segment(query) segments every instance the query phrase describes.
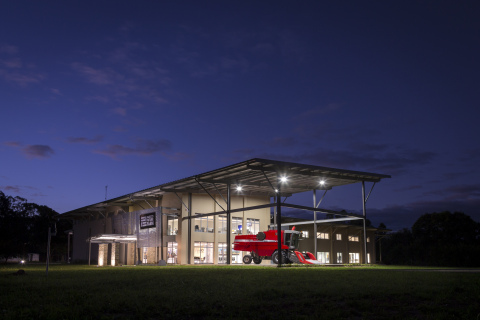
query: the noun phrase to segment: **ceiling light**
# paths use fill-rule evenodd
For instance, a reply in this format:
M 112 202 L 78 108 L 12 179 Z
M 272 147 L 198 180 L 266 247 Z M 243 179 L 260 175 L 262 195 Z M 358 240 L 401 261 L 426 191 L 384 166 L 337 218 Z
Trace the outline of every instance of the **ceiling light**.
M 280 178 L 281 183 L 282 182 L 286 182 L 287 181 L 287 177 L 284 176 Z
M 236 189 L 238 191 L 242 191 L 242 187 L 241 186 L 237 186 Z
M 325 180 L 321 180 L 320 183 L 320 185 L 324 185 L 325 184 Z

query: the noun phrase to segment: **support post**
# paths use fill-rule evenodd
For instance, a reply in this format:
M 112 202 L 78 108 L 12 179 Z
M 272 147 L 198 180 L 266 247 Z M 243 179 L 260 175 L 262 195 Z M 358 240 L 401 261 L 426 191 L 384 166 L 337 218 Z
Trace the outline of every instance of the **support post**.
M 314 248 L 314 254 L 316 258 L 317 256 L 317 222 L 316 224 L 317 218 L 317 211 L 314 211 L 314 223 L 313 230 Z M 316 198 L 316 189 L 314 189 L 313 192 L 313 207 L 315 208 L 317 207 Z
M 88 264 L 90 267 L 91 261 L 91 241 L 89 237 L 89 243 L 88 258 Z
M 227 185 L 227 211 L 226 209 L 227 215 L 227 232 L 226 236 L 227 248 L 227 265 L 231 265 L 231 253 L 232 249 L 231 244 L 231 211 L 231 193 L 230 188 L 231 186 L 229 182 Z
M 47 250 L 46 265 L 46 276 L 48 276 L 49 263 L 50 257 L 50 251 L 51 233 L 51 227 L 49 227 L 48 230 Z
M 160 259 L 163 260 L 164 260 L 164 249 L 163 251 L 164 243 L 164 236 L 163 217 L 163 207 L 160 207 L 160 212 L 159 216 L 160 224 Z M 158 246 L 157 249 L 158 251 Z M 157 256 L 158 258 L 158 253 Z
M 367 264 L 368 260 L 367 259 L 368 256 L 367 251 L 367 242 L 366 223 L 366 208 L 365 189 L 365 181 L 362 181 L 362 201 L 363 217 L 363 221 L 364 245 L 364 264 Z
M 71 232 L 69 231 L 67 235 L 67 264 L 70 264 L 70 238 Z
M 277 193 L 277 235 L 278 248 L 277 246 L 278 254 L 278 263 L 277 267 L 281 267 L 283 261 L 282 256 L 281 244 L 282 240 L 281 235 L 281 188 L 280 183 L 279 181 L 277 188 L 278 192 Z
M 188 193 L 188 218 L 189 216 L 188 223 L 188 232 L 187 241 L 188 243 L 187 248 L 188 248 L 187 253 L 188 255 L 187 262 L 190 266 L 191 262 L 191 237 L 192 239 L 191 228 L 192 224 L 191 223 L 192 201 L 192 193 Z

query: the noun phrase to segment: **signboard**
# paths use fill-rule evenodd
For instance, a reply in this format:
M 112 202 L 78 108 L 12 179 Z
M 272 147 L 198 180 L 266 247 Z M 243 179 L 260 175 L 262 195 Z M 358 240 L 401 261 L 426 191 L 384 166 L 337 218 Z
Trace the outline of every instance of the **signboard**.
M 155 214 L 153 211 L 152 213 L 144 214 L 140 215 L 139 218 L 140 229 L 152 228 L 156 226 L 156 221 Z

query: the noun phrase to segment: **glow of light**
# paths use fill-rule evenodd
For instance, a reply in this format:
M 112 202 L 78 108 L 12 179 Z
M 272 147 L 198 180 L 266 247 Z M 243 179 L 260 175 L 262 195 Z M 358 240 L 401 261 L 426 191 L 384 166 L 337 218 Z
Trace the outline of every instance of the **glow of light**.
M 321 180 L 320 183 L 320 185 L 325 185 L 325 180 Z
M 286 182 L 287 180 L 288 179 L 284 176 L 280 178 L 281 183 L 282 182 Z
M 278 189 L 275 189 L 275 193 L 278 193 Z
M 236 189 L 238 191 L 242 191 L 242 187 L 241 186 L 237 186 Z
M 20 263 L 23 264 L 25 263 L 25 260 L 21 260 Z

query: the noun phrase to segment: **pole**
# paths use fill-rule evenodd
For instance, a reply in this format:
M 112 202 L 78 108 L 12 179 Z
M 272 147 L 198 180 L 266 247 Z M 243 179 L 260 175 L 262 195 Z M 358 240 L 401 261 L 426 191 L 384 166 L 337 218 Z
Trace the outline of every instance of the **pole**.
M 46 276 L 48 277 L 49 262 L 50 258 L 50 250 L 51 232 L 51 227 L 49 227 L 48 230 L 47 250 L 46 265 Z
M 317 223 L 316 225 L 317 217 L 317 213 L 318 212 L 314 211 L 314 225 L 313 230 L 314 248 L 314 255 L 317 256 Z M 316 189 L 314 189 L 313 192 L 313 207 L 316 208 Z
M 367 242 L 366 223 L 366 208 L 365 189 L 365 181 L 362 181 L 362 199 L 363 217 L 363 221 L 364 241 L 364 262 L 366 265 L 368 261 L 367 258 L 368 257 L 367 250 Z
M 277 236 L 278 248 L 277 246 L 278 254 L 278 263 L 277 267 L 281 267 L 282 263 L 282 255 L 281 244 L 282 240 L 281 235 L 281 195 L 280 191 L 281 191 L 280 181 L 277 186 L 277 191 L 278 189 L 277 196 Z
M 228 183 L 227 186 L 227 232 L 226 236 L 227 248 L 227 264 L 230 265 L 231 263 L 231 231 L 231 211 L 230 213 L 231 207 L 231 198 L 230 183 Z

